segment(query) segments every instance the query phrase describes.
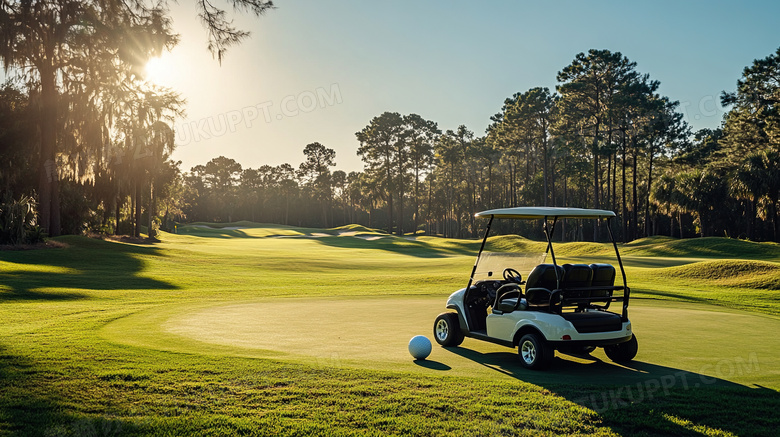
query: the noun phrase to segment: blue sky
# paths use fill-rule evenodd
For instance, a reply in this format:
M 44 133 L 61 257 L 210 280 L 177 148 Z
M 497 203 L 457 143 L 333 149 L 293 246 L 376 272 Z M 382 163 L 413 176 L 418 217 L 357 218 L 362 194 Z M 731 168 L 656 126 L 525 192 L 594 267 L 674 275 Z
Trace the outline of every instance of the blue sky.
M 182 160 L 184 170 L 223 154 L 249 167 L 288 162 L 295 166 L 304 160 L 302 150 L 307 143 L 318 141 L 336 150 L 337 169 L 362 170 L 354 134 L 383 111 L 413 112 L 439 123 L 441 129 L 454 129 L 461 123 L 481 135 L 506 97 L 536 86 L 556 87 L 556 73 L 570 63 L 576 54 L 594 48 L 618 51 L 637 63 L 638 70 L 661 82 L 661 93 L 681 102 L 688 122 L 696 128 L 719 126 L 723 113 L 718 97 L 723 90 L 733 90 L 744 66 L 773 53 L 780 44 L 780 2 L 657 1 L 653 2 L 595 1 L 510 2 L 422 1 L 354 1 L 276 0 L 277 9 L 258 19 L 238 16 L 235 24 L 252 32 L 252 38 L 230 51 L 220 67 L 205 50 L 206 36 L 195 15 L 194 2 L 184 0 L 174 6 L 175 29 L 183 35 L 181 45 L 165 56 L 160 79 L 180 91 L 188 101 L 188 114 L 176 124 L 179 146 L 173 157 Z

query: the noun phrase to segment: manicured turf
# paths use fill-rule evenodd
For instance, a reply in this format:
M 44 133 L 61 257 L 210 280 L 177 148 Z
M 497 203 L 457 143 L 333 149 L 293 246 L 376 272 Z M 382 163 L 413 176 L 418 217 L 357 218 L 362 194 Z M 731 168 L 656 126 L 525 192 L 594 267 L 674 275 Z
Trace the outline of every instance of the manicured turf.
M 435 345 L 431 360 L 417 364 L 405 357 L 406 341 L 413 334 L 430 335 L 432 318 L 442 310 L 448 294 L 465 285 L 478 242 L 427 237 L 395 238 L 361 226 L 324 230 L 241 223 L 180 228 L 178 235 L 164 234 L 162 244 L 134 245 L 74 237 L 59 238 L 67 248 L 0 252 L 0 435 L 394 435 L 552 435 L 556 434 L 637 435 L 771 435 L 780 424 L 776 411 L 780 408 L 777 336 L 777 245 L 718 239 L 680 241 L 660 238 L 633 243 L 624 249 L 634 300 L 631 314 L 640 343 L 640 354 L 630 367 L 611 365 L 600 350 L 592 358 L 561 356 L 548 373 L 521 371 L 512 350 L 467 339 L 460 348 L 444 350 Z M 610 246 L 570 242 L 555 249 L 564 261 L 609 261 Z M 515 244 L 543 251 L 544 244 L 516 238 L 491 240 L 491 248 Z M 729 261 L 727 251 L 754 262 Z M 691 334 L 683 326 L 701 328 Z
M 460 349 L 434 348 L 428 364 L 411 361 L 406 346 L 412 336 L 422 334 L 432 339 L 431 326 L 436 315 L 443 311 L 441 296 L 354 297 L 283 298 L 206 306 L 199 305 L 188 308 L 177 305 L 165 306 L 121 319 L 106 325 L 101 332 L 103 337 L 118 343 L 180 352 L 259 357 L 321 363 L 335 363 L 364 368 L 456 376 L 480 376 L 488 379 L 527 378 L 575 384 L 595 364 L 610 374 L 615 384 L 631 384 L 647 380 L 646 374 L 612 364 L 600 349 L 587 358 L 560 354 L 553 371 L 539 374 L 518 367 L 515 350 L 467 338 Z M 780 332 L 780 319 L 738 311 L 733 311 L 694 304 L 636 300 L 631 310 L 632 324 L 641 337 L 641 349 L 636 361 L 651 365 L 677 369 L 695 375 L 713 378 L 712 382 L 762 386 L 780 389 L 780 337 L 755 339 L 755 332 Z M 742 360 L 744 369 L 735 367 Z M 727 330 L 721 329 L 725 323 L 731 327 Z M 722 362 L 720 367 L 708 365 Z M 486 366 L 486 361 L 497 362 Z

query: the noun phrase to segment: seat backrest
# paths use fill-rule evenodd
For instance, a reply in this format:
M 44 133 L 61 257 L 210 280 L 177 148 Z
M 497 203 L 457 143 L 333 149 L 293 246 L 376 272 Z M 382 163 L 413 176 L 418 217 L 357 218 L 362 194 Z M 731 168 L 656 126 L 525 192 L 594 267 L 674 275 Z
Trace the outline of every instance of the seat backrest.
M 595 263 L 589 266 L 593 272 L 592 287 L 597 287 L 601 286 L 606 287 L 610 287 L 614 285 L 616 274 L 615 268 L 611 264 Z M 591 292 L 591 297 L 607 297 L 612 295 L 612 290 L 595 290 Z
M 587 264 L 563 264 L 564 276 L 561 285 L 562 288 L 579 288 L 590 287 L 591 285 L 593 274 L 593 270 Z
M 556 266 L 552 264 L 540 264 L 533 269 L 526 280 L 526 292 L 533 288 L 545 288 L 551 291 L 557 289 L 557 282 L 558 278 L 555 269 Z M 557 266 L 560 275 L 563 276 L 563 267 Z
M 616 274 L 615 268 L 611 264 L 597 263 L 599 264 L 594 263 L 589 266 L 593 273 L 592 282 L 592 286 L 613 286 Z

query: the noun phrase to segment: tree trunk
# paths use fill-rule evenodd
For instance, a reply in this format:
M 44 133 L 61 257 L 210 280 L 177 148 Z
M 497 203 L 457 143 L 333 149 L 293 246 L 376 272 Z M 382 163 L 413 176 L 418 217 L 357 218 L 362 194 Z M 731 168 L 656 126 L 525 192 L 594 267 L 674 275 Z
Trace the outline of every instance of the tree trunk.
M 617 151 L 613 155 L 613 161 L 612 184 L 612 199 L 610 204 L 613 211 L 617 209 L 618 202 L 617 201 L 617 174 L 618 156 Z
M 285 210 L 285 215 L 284 224 L 287 225 L 289 224 L 289 203 L 290 205 L 289 193 L 284 197 L 286 197 Z
M 414 198 L 414 202 L 413 231 L 413 235 L 416 236 L 418 230 L 419 208 L 419 168 L 415 165 L 415 175 Z
M 593 162 L 594 174 L 594 183 L 593 187 L 594 191 L 594 209 L 600 209 L 599 194 L 599 177 L 598 173 L 599 167 L 599 159 L 598 155 L 594 150 L 594 158 Z M 594 224 L 593 231 L 593 241 L 598 243 L 599 236 L 598 221 Z
M 404 195 L 405 193 L 404 188 L 403 173 L 399 167 L 399 184 L 398 208 L 399 210 L 397 236 L 403 236 L 404 209 Z
M 391 170 L 388 164 L 387 177 L 387 183 L 388 185 L 387 189 L 388 201 L 388 233 L 392 236 L 394 232 L 393 221 L 393 192 Z
M 120 209 L 122 205 L 121 196 L 118 192 L 116 197 L 115 216 L 115 220 L 116 220 L 114 233 L 115 235 L 119 235 L 120 231 Z
M 636 232 L 638 228 L 638 209 L 637 186 L 637 160 L 638 162 L 636 139 L 632 139 L 633 151 L 632 174 L 633 183 L 632 190 L 632 205 L 633 203 L 632 218 L 630 232 L 630 241 L 636 239 Z
M 650 211 L 650 196 L 652 184 L 652 175 L 654 156 L 654 149 L 651 144 L 649 152 L 649 161 L 648 178 L 646 186 L 647 190 L 646 198 L 645 211 L 645 237 L 650 235 L 649 219 Z
M 41 85 L 40 127 L 41 131 L 39 178 L 39 214 L 41 226 L 50 236 L 57 236 L 61 234 L 60 223 L 58 172 L 56 160 L 57 144 L 56 138 L 57 126 L 57 118 L 58 92 L 56 88 L 56 72 L 53 66 L 42 66 L 39 70 Z
M 141 198 L 140 181 L 136 180 L 134 187 L 135 197 L 135 206 L 134 233 L 134 237 L 140 237 L 141 209 Z
M 568 178 L 567 165 L 567 158 L 564 154 L 563 171 L 564 176 L 563 179 L 563 207 L 568 206 L 567 201 L 567 182 Z M 566 242 L 566 220 L 564 219 L 562 223 L 562 242 Z
M 780 220 L 778 220 L 778 207 L 777 209 L 778 197 L 770 197 L 770 214 L 772 218 L 773 224 L 774 242 L 780 242 Z
M 680 211 L 678 211 L 678 222 L 680 235 L 680 239 L 684 238 L 683 237 L 683 233 L 682 216 L 682 212 Z
M 492 158 L 488 163 L 488 207 L 491 208 L 493 207 L 493 187 L 492 164 Z
M 625 132 L 623 132 L 621 140 L 622 146 L 622 160 L 621 164 L 622 168 L 622 185 L 621 189 L 622 193 L 622 207 L 621 211 L 622 233 L 623 244 L 628 243 L 627 232 L 627 213 L 626 190 L 626 172 L 627 150 L 627 146 Z
M 611 209 L 610 201 L 611 195 L 611 190 L 612 186 L 611 185 L 613 168 L 612 170 L 613 165 L 612 160 L 612 154 L 609 154 L 608 157 L 607 169 L 606 180 L 606 192 L 604 197 L 603 195 L 604 203 L 604 207 L 607 209 Z
M 150 180 L 150 187 L 149 192 L 150 198 L 149 198 L 148 221 L 148 235 L 150 239 L 157 238 L 157 234 L 154 228 L 154 217 L 156 214 L 156 197 L 154 193 L 154 185 L 153 180 Z
M 548 165 L 549 167 L 548 159 L 548 155 L 547 151 L 548 145 L 546 130 L 546 125 L 543 121 L 542 140 L 543 166 L 543 193 L 544 197 L 543 206 L 548 206 Z
M 592 144 L 593 162 L 593 167 L 594 209 L 600 209 L 599 192 L 599 155 L 598 151 L 600 122 L 596 122 L 594 138 Z M 593 241 L 597 242 L 599 238 L 599 232 L 598 221 L 594 224 L 593 233 Z

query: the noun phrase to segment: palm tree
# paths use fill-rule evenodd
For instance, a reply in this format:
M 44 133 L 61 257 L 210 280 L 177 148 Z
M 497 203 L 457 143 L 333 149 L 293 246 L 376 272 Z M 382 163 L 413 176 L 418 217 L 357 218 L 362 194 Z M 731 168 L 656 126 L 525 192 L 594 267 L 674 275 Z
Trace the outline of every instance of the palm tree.
M 773 236 L 775 241 L 780 241 L 780 220 L 778 220 L 778 199 L 780 195 L 780 154 L 775 151 L 761 151 L 749 154 L 740 168 L 736 171 L 736 180 L 751 196 L 751 201 L 755 206 L 761 198 L 767 198 L 768 214 L 773 224 Z

